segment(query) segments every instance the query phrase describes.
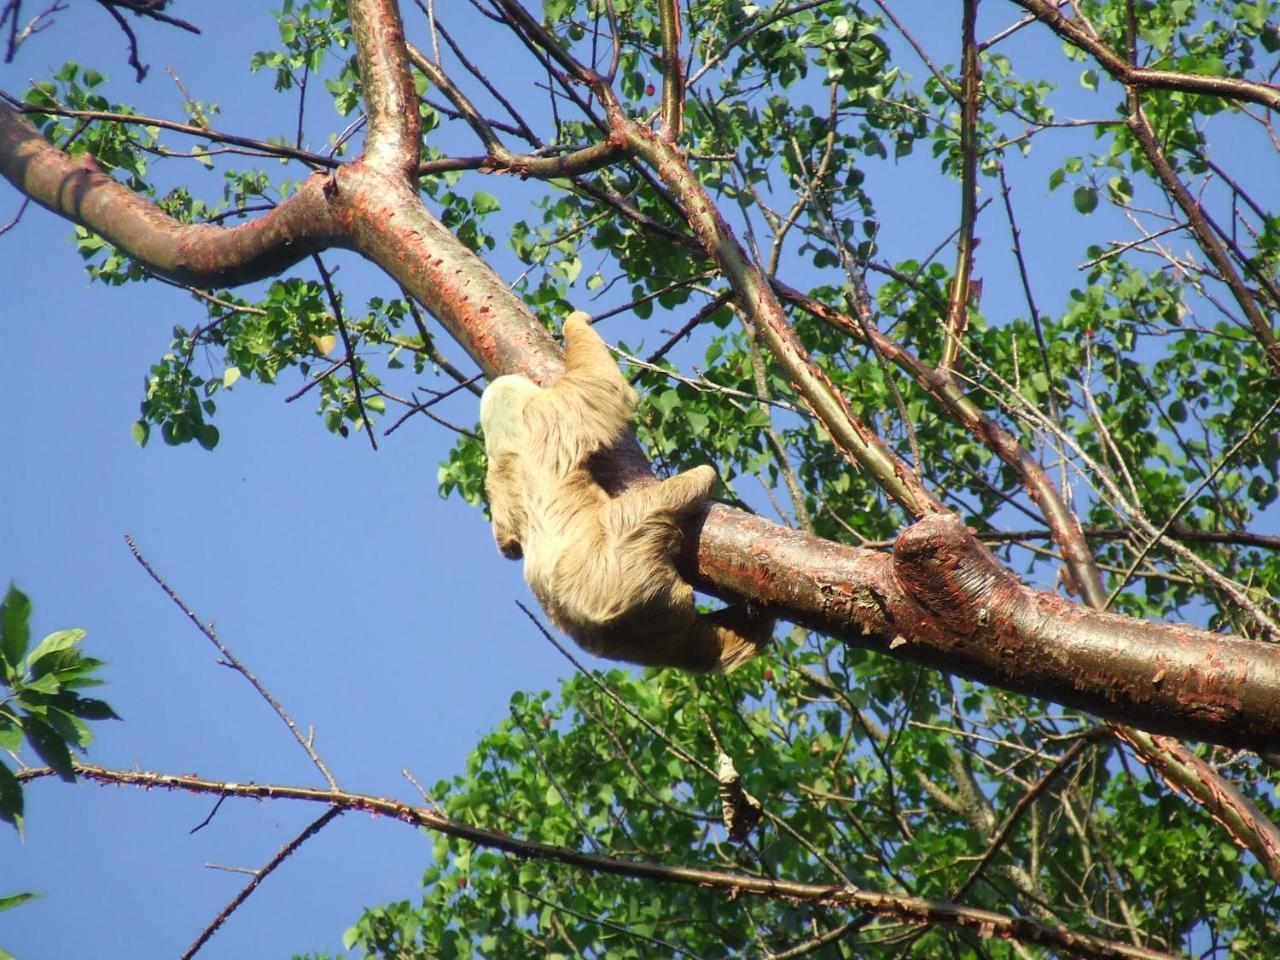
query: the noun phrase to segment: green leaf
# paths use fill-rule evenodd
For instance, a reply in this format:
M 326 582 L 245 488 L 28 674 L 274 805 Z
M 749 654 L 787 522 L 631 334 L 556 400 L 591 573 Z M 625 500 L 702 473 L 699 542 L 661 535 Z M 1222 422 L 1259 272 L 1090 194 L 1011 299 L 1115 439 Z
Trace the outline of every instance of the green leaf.
M 145 447 L 150 434 L 150 424 L 144 420 L 137 420 L 131 426 L 131 431 L 134 441 L 141 447 Z
M 27 669 L 33 669 L 46 656 L 73 648 L 87 635 L 83 629 L 74 628 L 54 632 L 45 637 L 27 658 Z
M 75 778 L 72 758 L 66 742 L 49 724 L 35 716 L 29 714 L 23 718 L 22 723 L 27 740 L 40 758 L 47 764 L 65 781 L 74 782 Z
M 5 708 L 0 708 L 0 749 L 14 754 L 20 749 L 22 741 L 22 732 L 17 724 L 16 717 Z
M 30 662 L 28 669 L 31 676 L 37 677 L 46 673 L 53 673 L 60 682 L 85 679 L 86 675 L 101 667 L 103 662 L 95 658 L 84 656 L 79 650 L 72 648 L 43 655 L 36 661 Z
M 206 450 L 212 450 L 217 446 L 220 437 L 218 429 L 212 424 L 201 422 L 196 429 L 196 438 L 200 445 Z
M 106 702 L 96 698 L 82 697 L 78 696 L 63 706 L 67 712 L 81 718 L 92 720 L 119 720 L 120 718 Z
M 21 784 L 5 762 L 0 759 L 0 819 L 13 824 L 21 836 L 23 817 L 23 807 L 24 801 Z
M 45 674 L 30 682 L 24 684 L 22 688 L 23 692 L 31 691 L 42 694 L 55 694 L 60 690 L 61 686 L 57 678 L 52 674 Z
M 32 607 L 30 601 L 24 594 L 11 584 L 4 600 L 0 607 L 0 656 L 11 670 L 16 670 L 24 655 L 29 644 L 29 621 Z
M 1132 184 L 1127 177 L 1117 175 L 1109 178 L 1108 183 L 1109 194 L 1112 201 L 1126 206 L 1132 201 L 1134 193 Z
M 67 745 L 77 747 L 82 750 L 91 744 L 93 740 L 92 731 L 84 721 L 60 708 L 51 705 L 46 708 L 45 718 L 50 726 Z
M 40 895 L 29 892 L 24 892 L 22 893 L 0 896 L 0 912 L 11 909 L 37 898 Z
M 1082 186 L 1074 190 L 1073 198 L 1073 202 L 1076 209 L 1081 213 L 1086 215 L 1092 213 L 1096 208 L 1098 204 L 1098 195 L 1096 189 L 1092 187 Z

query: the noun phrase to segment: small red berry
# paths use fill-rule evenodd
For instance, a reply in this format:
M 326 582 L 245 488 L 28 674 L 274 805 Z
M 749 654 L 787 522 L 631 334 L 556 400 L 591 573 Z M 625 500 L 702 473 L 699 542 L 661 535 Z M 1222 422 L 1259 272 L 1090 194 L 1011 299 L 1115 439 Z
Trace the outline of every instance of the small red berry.
M 655 93 L 655 86 L 651 83 L 646 85 L 645 90 L 646 96 L 653 96 Z

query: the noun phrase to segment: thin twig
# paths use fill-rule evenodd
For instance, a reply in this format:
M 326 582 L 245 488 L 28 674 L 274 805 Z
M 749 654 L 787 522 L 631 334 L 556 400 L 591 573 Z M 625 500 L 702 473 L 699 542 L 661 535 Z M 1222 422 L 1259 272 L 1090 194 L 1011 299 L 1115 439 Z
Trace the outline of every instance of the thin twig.
M 213 626 L 204 624 L 190 607 L 176 592 L 141 553 L 132 537 L 126 533 L 124 538 L 132 554 L 150 577 L 204 636 L 213 644 L 226 663 L 243 676 L 269 705 L 286 726 L 327 782 L 331 790 L 338 791 L 338 783 L 316 751 L 309 738 L 305 737 L 283 706 L 217 635 Z
M 366 410 L 360 383 L 360 370 L 361 362 L 355 352 L 353 343 L 345 322 L 340 300 L 332 283 L 330 272 L 326 269 L 318 253 L 312 255 L 312 259 L 320 275 L 345 349 L 347 362 L 351 370 L 351 382 L 358 411 L 372 448 L 376 452 L 378 447 L 372 424 Z
M 344 811 L 342 807 L 334 805 L 279 850 L 277 854 L 260 869 L 254 872 L 252 879 L 241 889 L 202 931 L 182 955 L 181 960 L 190 960 L 204 945 L 241 904 L 256 890 L 258 886 L 303 844 Z
M 1258 432 L 1280 406 L 1280 399 L 1277 399 L 1231 448 L 1223 454 L 1218 463 L 1188 492 L 1163 524 L 1135 556 L 1124 576 L 1118 580 L 1103 609 L 1108 608 L 1127 585 L 1134 572 L 1152 550 L 1164 537 L 1182 514 L 1227 465 L 1238 451 Z
M 1063 771 L 1069 767 L 1091 742 L 1085 738 L 1076 741 L 1040 779 L 1020 797 L 1003 822 L 992 836 L 987 848 L 968 876 L 955 890 L 951 899 L 959 901 L 992 861 L 1024 813 Z

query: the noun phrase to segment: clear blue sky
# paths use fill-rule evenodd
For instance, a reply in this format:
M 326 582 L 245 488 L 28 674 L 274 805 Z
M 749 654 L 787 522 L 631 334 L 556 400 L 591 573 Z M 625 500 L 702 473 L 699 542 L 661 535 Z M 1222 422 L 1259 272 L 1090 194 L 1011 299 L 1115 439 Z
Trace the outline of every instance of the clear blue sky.
M 106 695 L 125 721 L 102 725 L 88 758 L 97 763 L 231 779 L 320 785 L 318 774 L 244 679 L 217 664 L 214 650 L 149 581 L 124 548 L 123 533 L 131 533 L 150 560 L 286 705 L 300 725 L 316 725 L 318 747 L 345 788 L 414 799 L 400 768 L 427 784 L 458 771 L 477 736 L 504 718 L 512 691 L 552 686 L 568 665 L 534 632 L 512 601 L 527 596 L 518 567 L 497 556 L 481 512 L 436 494 L 436 469 L 453 439 L 420 417 L 372 452 L 361 436 L 341 441 L 324 431 L 307 401 L 285 406 L 287 389 L 243 384 L 219 399 L 219 449 L 137 447 L 129 435 L 148 367 L 166 348 L 172 322 L 193 326 L 203 314 L 185 294 L 156 284 L 108 290 L 87 280 L 65 223 L 32 207 L 18 229 L 0 238 L 0 278 L 6 337 L 1 359 L 0 578 L 13 578 L 34 600 L 36 635 L 72 625 L 88 629 L 87 652 L 108 660 Z M 228 801 L 205 830 L 189 833 L 213 808 L 209 799 L 47 781 L 29 787 L 26 842 L 0 829 L 0 894 L 38 890 L 44 899 L 0 916 L 0 944 L 20 957 L 171 956 L 180 953 L 246 879 L 203 864 L 258 867 L 321 810 L 311 806 Z M 179 95 L 163 69 L 173 63 L 193 96 L 222 104 L 218 128 L 256 136 L 292 130 L 294 100 L 272 96 L 270 76 L 247 74 L 248 56 L 274 44 L 275 23 L 259 3 L 178 6 L 205 30 L 204 37 L 140 28 L 151 76 L 135 87 L 119 33 L 96 5 L 80 4 L 0 71 L 0 86 L 14 94 L 70 57 L 96 66 L 113 76 L 112 95 L 164 116 L 181 117 Z M 415 895 L 430 840 L 401 826 L 348 814 L 312 840 L 250 899 L 205 949 L 204 957 L 281 956 L 309 949 L 333 949 L 364 906 Z M 872 188 L 901 183 L 894 207 L 881 209 L 888 260 L 929 249 L 955 225 L 956 191 L 923 156 L 872 171 Z M 1069 190 L 1047 197 L 1043 172 L 1023 178 L 1025 243 L 1053 280 L 1042 307 L 1051 310 L 1074 282 L 1073 263 L 1052 263 L 1047 253 L 1066 231 L 1086 228 L 1069 210 Z M 390 283 L 355 257 L 334 255 L 350 304 L 396 293 Z M 959 7 L 922 1 L 912 25 L 947 60 Z M 989 315 L 1024 312 L 1004 261 L 983 269 Z M 318 90 L 310 101 L 308 136 L 314 145 L 344 125 Z M 1009 244 L 1002 217 L 990 216 L 979 258 L 1001 256 Z M 448 415 L 472 424 L 475 401 L 464 393 Z M 0 186 L 0 223 L 17 211 L 16 193 Z M 607 336 L 641 339 L 620 317 L 604 327 Z M 421 41 L 421 19 L 410 5 L 411 37 Z M 495 264 L 511 278 L 516 267 L 501 255 Z M 218 181 L 208 177 L 201 188 L 214 200 Z M 1013 7 L 991 4 L 1003 23 Z M 1078 134 L 1078 150 L 1087 151 L 1092 135 Z
M 88 629 L 87 651 L 108 661 L 105 695 L 125 721 L 103 724 L 87 758 L 106 765 L 204 774 L 225 779 L 321 784 L 316 771 L 244 679 L 215 663 L 216 653 L 145 576 L 122 542 L 127 531 L 156 566 L 304 725 L 315 724 L 318 746 L 343 787 L 412 799 L 402 766 L 428 785 L 459 770 L 478 735 L 504 718 L 511 691 L 551 686 L 567 665 L 530 627 L 511 599 L 526 596 L 519 567 L 496 554 L 482 512 L 436 495 L 436 471 L 453 438 L 421 417 L 372 452 L 362 436 L 343 441 L 324 431 L 309 399 L 285 406 L 286 389 L 245 385 L 219 397 L 220 448 L 136 446 L 129 434 L 149 366 L 166 350 L 172 323 L 197 324 L 202 313 L 184 293 L 154 284 L 113 290 L 88 282 L 64 221 L 32 206 L 16 230 L 0 238 L 0 274 L 6 343 L 1 359 L 0 579 L 12 579 L 34 599 L 36 635 L 72 625 Z M 203 832 L 188 834 L 212 809 L 209 799 L 42 781 L 29 787 L 26 843 L 0 830 L 0 893 L 39 890 L 44 899 L 0 915 L 0 944 L 22 960 L 48 956 L 177 956 L 247 878 L 204 868 L 205 862 L 257 867 L 322 810 L 300 805 L 226 804 Z M 272 46 L 276 26 L 260 3 L 180 7 L 206 31 L 204 37 L 142 29 L 151 76 L 138 88 L 124 62 L 123 39 L 96 5 L 80 5 L 0 72 L 0 86 L 13 93 L 70 57 L 98 65 L 113 78 L 112 95 L 179 119 L 181 100 L 163 68 L 172 62 L 195 97 L 223 104 L 222 128 L 265 135 L 292 128 L 290 102 L 272 95 L 270 74 L 248 75 L 249 54 Z M 331 824 L 257 893 L 201 954 L 208 957 L 283 956 L 306 949 L 334 948 L 363 907 L 415 894 L 430 840 L 407 828 L 356 816 Z M 351 304 L 395 289 L 356 257 L 334 256 Z M 322 91 L 311 97 L 316 143 L 342 126 Z M 10 220 L 19 202 L 9 185 L 0 185 L 0 223 Z M 475 400 L 465 393 L 451 415 L 473 424 Z M 203 186 L 214 200 L 220 183 L 209 176 Z

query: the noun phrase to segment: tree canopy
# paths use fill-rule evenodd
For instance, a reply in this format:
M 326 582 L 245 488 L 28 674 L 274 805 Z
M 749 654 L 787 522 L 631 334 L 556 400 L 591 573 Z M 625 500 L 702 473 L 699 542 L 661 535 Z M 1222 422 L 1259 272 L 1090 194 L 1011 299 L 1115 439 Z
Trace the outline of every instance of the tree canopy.
M 453 778 L 394 801 L 344 789 L 292 719 L 319 786 L 240 783 L 71 762 L 83 724 L 39 725 L 42 697 L 73 697 L 13 652 L 7 681 L 25 711 L 0 712 L 0 745 L 17 754 L 24 740 L 59 773 L 114 783 L 321 804 L 318 819 L 262 871 L 265 877 L 341 812 L 362 810 L 428 829 L 437 837 L 421 894 L 370 910 L 347 931 L 346 947 L 366 956 L 1263 956 L 1275 950 L 1280 712 L 1278 465 L 1280 461 L 1280 217 L 1274 176 L 1280 10 L 1268 0 L 872 3 L 633 0 L 476 0 L 468 8 L 387 0 L 284 2 L 276 47 L 244 55 L 275 79 L 281 121 L 273 131 L 224 131 L 214 91 L 182 89 L 186 117 L 146 116 L 102 94 L 110 64 L 73 63 L 0 99 L 0 171 L 20 194 L 70 220 L 90 275 L 107 286 L 156 281 L 189 290 L 193 304 L 148 372 L 135 441 L 217 448 L 223 393 L 258 383 L 309 399 L 332 434 L 373 446 L 411 442 L 407 422 L 458 435 L 437 479 L 441 494 L 482 504 L 483 445 L 473 426 L 482 378 L 516 371 L 546 383 L 560 370 L 554 333 L 571 308 L 591 312 L 642 396 L 634 437 L 605 454 L 604 473 L 617 489 L 706 462 L 719 468 L 723 498 L 691 533 L 682 571 L 709 594 L 751 601 L 786 620 L 770 653 L 727 678 L 607 670 L 579 662 L 558 691 L 514 691 L 509 715 Z M 104 1 L 141 83 L 152 55 L 134 18 L 175 30 L 198 29 L 164 4 Z M 2 4 L 10 60 L 56 45 L 61 11 Z M 352 250 L 383 272 L 385 292 L 355 304 L 331 258 Z M 0 784 L 0 814 L 21 814 L 22 785 L 51 771 L 19 764 Z M 93 661 L 68 653 L 67 692 Z M 196 940 L 192 953 L 236 912 L 238 898 Z

